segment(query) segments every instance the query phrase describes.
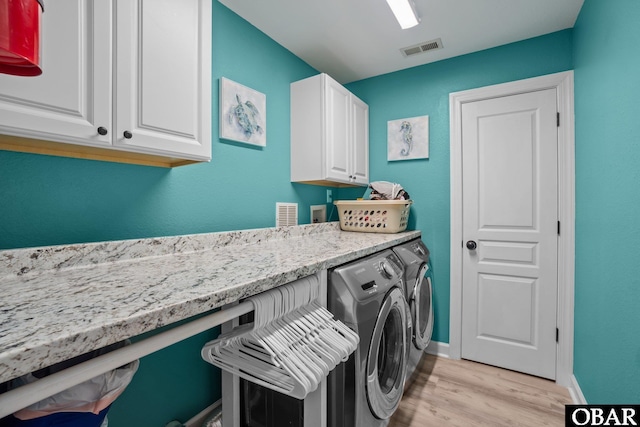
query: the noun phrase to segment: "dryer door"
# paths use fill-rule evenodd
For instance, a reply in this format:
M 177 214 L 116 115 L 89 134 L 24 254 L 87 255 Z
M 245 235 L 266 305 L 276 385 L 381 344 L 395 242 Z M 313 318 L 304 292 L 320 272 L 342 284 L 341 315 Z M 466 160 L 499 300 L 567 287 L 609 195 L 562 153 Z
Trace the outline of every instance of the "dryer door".
M 402 290 L 394 287 L 387 295 L 384 300 L 376 321 L 368 354 L 367 363 L 367 381 L 366 388 L 368 401 L 373 415 L 380 419 L 387 419 L 392 415 L 399 405 L 402 395 L 404 385 L 406 365 L 405 350 L 407 345 L 406 336 L 407 321 L 405 307 L 405 300 Z
M 412 314 L 413 326 L 413 343 L 417 349 L 424 350 L 428 345 L 431 338 L 433 327 L 433 313 L 432 290 L 431 278 L 427 276 L 428 264 L 423 264 L 417 277 L 411 296 L 410 305 Z

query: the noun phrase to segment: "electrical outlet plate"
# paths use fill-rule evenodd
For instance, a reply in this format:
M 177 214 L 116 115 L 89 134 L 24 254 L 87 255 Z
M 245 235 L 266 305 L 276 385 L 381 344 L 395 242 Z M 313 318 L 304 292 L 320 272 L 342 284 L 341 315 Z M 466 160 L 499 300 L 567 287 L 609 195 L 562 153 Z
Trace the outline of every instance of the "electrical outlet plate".
M 332 203 L 333 200 L 332 195 L 332 191 L 331 189 L 327 189 L 326 192 L 326 203 Z

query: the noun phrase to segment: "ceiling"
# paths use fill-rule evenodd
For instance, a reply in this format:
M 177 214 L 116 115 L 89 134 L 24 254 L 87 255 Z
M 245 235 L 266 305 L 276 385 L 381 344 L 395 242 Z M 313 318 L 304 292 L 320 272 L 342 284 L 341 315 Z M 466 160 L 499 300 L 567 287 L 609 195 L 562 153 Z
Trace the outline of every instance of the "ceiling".
M 401 30 L 385 0 L 218 0 L 223 4 L 320 72 L 325 72 L 343 84 L 518 41 L 573 27 L 584 0 L 414 0 L 421 23 L 412 29 Z M 405 57 L 399 49 L 440 38 L 443 48 Z

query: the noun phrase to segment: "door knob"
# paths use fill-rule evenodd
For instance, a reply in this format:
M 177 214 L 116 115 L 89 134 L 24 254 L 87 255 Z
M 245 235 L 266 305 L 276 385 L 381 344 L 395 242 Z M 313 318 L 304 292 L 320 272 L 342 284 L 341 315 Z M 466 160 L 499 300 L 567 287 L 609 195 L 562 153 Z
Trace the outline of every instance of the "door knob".
M 97 129 L 98 134 L 103 135 L 107 135 L 108 132 L 106 128 L 101 126 Z
M 125 139 L 130 139 L 132 138 L 132 134 L 131 132 L 127 130 L 128 131 L 124 131 L 123 135 Z
M 466 242 L 466 245 L 467 249 L 471 250 L 475 250 L 477 247 L 476 241 L 470 240 Z

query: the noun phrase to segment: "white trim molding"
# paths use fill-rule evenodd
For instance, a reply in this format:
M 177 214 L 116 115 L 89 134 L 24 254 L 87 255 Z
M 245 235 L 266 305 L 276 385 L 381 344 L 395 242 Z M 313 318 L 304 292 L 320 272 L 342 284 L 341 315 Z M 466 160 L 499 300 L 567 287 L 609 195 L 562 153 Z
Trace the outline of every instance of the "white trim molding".
M 450 276 L 450 324 L 449 357 L 456 359 L 461 359 L 462 315 L 462 249 L 459 243 L 463 240 L 462 231 L 462 154 L 461 113 L 463 104 L 491 98 L 554 88 L 557 93 L 557 106 L 560 117 L 558 129 L 558 218 L 561 224 L 560 234 L 558 242 L 558 303 L 557 326 L 559 330 L 556 366 L 556 383 L 566 387 L 571 386 L 573 370 L 574 301 L 575 225 L 575 166 L 574 97 L 573 70 L 559 73 L 454 93 L 450 93 L 450 177 L 451 181 L 450 194 L 451 253 Z
M 184 427 L 198 427 L 202 426 L 218 407 L 221 407 L 222 403 L 221 398 L 215 402 L 190 419 L 185 423 L 184 422 Z
M 582 392 L 577 380 L 574 375 L 571 375 L 570 385 L 567 387 L 571 397 L 574 404 L 586 405 L 588 403 L 585 397 Z
M 435 341 L 430 341 L 425 351 L 426 353 L 440 357 L 446 358 L 450 358 L 449 351 L 450 347 L 448 343 L 444 343 Z

